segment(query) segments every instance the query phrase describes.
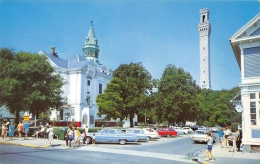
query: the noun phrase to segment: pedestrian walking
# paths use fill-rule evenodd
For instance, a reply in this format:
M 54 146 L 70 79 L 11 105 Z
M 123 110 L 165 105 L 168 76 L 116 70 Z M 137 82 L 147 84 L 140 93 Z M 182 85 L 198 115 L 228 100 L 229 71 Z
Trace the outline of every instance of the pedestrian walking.
M 7 134 L 7 135 L 9 138 L 10 141 L 9 133 L 9 129 L 10 123 L 8 122 L 6 122 Z
M 9 140 L 12 140 L 14 135 L 15 129 L 14 123 L 11 123 L 9 127 Z
M 4 142 L 5 141 L 7 140 L 7 128 L 6 123 L 3 123 L 2 126 L 2 134 L 1 134 Z
M 224 137 L 226 138 L 224 138 L 226 149 L 230 146 L 229 145 L 228 137 L 230 134 L 230 132 L 227 127 L 225 127 L 224 132 Z
M 78 147 L 80 144 L 80 135 L 81 135 L 79 131 L 75 126 L 74 129 L 74 142 L 76 147 Z
M 242 141 L 242 129 L 237 130 L 239 131 L 239 135 L 237 143 L 237 150 L 239 153 L 241 145 Z
M 95 134 L 93 134 L 92 139 L 92 143 L 94 147 L 95 144 Z
M 206 160 L 209 160 L 209 156 L 211 156 L 211 160 L 209 161 L 214 161 L 214 157 L 212 151 L 213 139 L 210 132 L 208 132 L 207 135 L 207 146 L 208 144 L 206 151 Z
M 53 146 L 53 138 L 55 133 L 54 130 L 50 124 L 48 130 L 47 128 L 48 134 L 48 139 L 50 146 Z
M 223 140 L 224 132 L 222 128 L 219 128 L 218 132 L 218 136 L 221 149 L 222 148 L 222 144 Z
M 227 138 L 229 142 L 229 152 L 235 152 L 235 139 L 232 135 L 232 133 L 230 133 L 230 134 Z
M 85 130 L 83 133 L 83 144 L 87 145 L 86 141 L 87 137 Z
M 29 129 L 29 125 L 30 124 L 26 123 L 24 125 L 24 131 L 25 135 L 24 139 L 28 140 L 28 135 Z
M 73 144 L 72 146 L 72 141 L 74 137 L 74 134 L 73 129 L 70 125 L 69 127 L 68 132 L 68 147 L 67 148 L 71 147 L 69 148 L 72 148 Z
M 22 134 L 24 131 L 24 125 L 21 120 L 20 122 L 17 126 L 17 130 L 19 135 L 19 140 L 22 140 Z

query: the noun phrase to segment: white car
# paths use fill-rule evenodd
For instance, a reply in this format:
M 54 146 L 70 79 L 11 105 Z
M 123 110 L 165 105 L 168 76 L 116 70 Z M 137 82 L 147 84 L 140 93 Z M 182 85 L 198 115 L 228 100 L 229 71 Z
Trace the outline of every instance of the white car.
M 198 130 L 206 130 L 208 129 L 204 126 L 200 126 L 199 125 Z
M 157 131 L 151 128 L 142 128 L 144 129 L 144 133 L 151 139 L 159 139 L 160 137 L 160 136 L 157 132 Z
M 138 141 L 149 141 L 150 139 L 151 138 L 147 136 L 144 131 L 146 131 L 144 129 L 136 128 L 130 128 L 125 130 L 127 131 L 124 133 L 130 133 L 131 134 L 132 133 L 137 135 L 139 139 Z
M 214 126 L 210 128 L 210 131 L 215 132 L 217 132 L 219 130 L 219 126 Z
M 183 129 L 188 130 L 189 135 L 190 134 L 194 132 L 193 131 L 190 127 L 183 127 Z
M 180 127 L 175 127 L 173 128 L 177 131 L 178 130 L 179 131 L 183 131 L 185 133 L 183 134 L 188 134 L 188 130 L 186 129 L 184 129 Z
M 198 142 L 202 142 L 207 143 L 208 139 L 207 137 L 207 133 L 211 131 L 205 130 L 196 130 L 192 136 L 191 135 L 191 140 L 195 142 L 194 143 Z M 213 134 L 212 136 L 213 140 L 213 144 L 214 143 L 216 142 L 216 138 Z

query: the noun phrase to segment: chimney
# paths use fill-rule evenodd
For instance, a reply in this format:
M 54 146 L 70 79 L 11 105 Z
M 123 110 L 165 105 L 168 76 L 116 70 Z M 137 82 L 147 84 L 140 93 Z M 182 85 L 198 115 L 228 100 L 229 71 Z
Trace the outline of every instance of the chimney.
M 55 53 L 55 46 L 53 46 L 51 47 L 52 51 L 52 55 L 56 57 L 58 57 L 57 53 Z

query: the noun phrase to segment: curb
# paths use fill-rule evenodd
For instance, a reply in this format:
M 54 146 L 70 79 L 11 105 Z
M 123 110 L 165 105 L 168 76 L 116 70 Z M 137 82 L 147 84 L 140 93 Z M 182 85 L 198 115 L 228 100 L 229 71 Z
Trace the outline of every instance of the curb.
M 31 147 L 38 148 L 48 148 L 49 146 L 44 145 L 40 145 L 26 144 L 15 143 L 7 142 L 1 142 L 0 140 L 0 144 L 10 145 L 23 146 Z

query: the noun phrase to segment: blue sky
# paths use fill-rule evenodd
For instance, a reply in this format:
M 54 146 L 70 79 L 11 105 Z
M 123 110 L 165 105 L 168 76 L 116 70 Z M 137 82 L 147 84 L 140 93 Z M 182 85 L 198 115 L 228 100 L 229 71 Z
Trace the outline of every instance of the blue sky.
M 99 61 L 108 67 L 114 70 L 121 64 L 127 64 L 131 62 L 142 62 L 146 69 L 152 74 L 153 78 L 160 78 L 165 68 L 168 64 L 172 64 L 177 67 L 181 67 L 190 73 L 199 85 L 199 35 L 197 30 L 200 17 L 199 10 L 207 7 L 210 11 L 210 21 L 212 29 L 211 38 L 211 84 L 213 90 L 230 89 L 237 86 L 241 82 L 240 75 L 240 71 L 229 42 L 229 38 L 244 25 L 260 12 L 260 3 L 256 0 L 238 1 L 200 0 L 202 1 L 192 0 L 125 0 L 24 0 L 19 1 L 9 0 L 0 0 L 0 47 L 14 48 L 17 51 L 28 51 L 36 54 L 39 50 L 50 52 L 52 46 L 56 46 L 56 51 L 61 58 L 66 58 L 78 54 L 83 55 L 82 48 L 90 26 L 90 22 L 94 21 L 94 28 L 100 49 Z

